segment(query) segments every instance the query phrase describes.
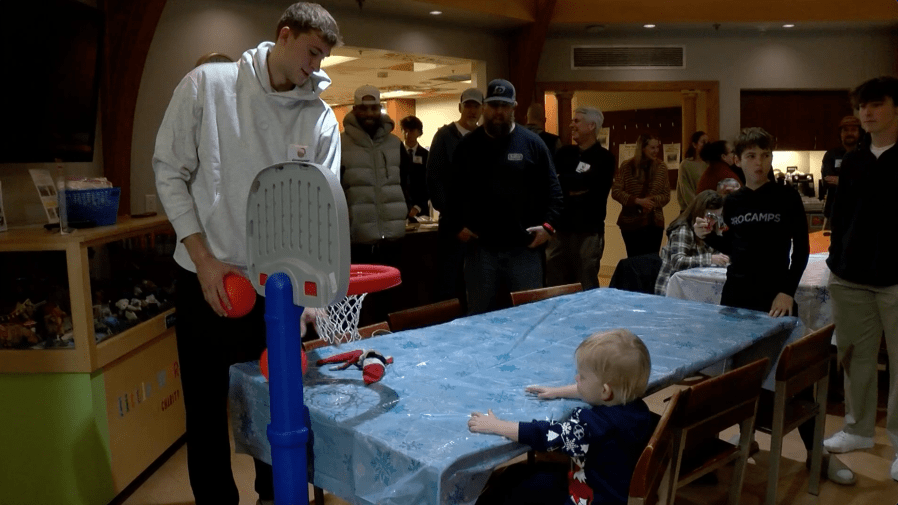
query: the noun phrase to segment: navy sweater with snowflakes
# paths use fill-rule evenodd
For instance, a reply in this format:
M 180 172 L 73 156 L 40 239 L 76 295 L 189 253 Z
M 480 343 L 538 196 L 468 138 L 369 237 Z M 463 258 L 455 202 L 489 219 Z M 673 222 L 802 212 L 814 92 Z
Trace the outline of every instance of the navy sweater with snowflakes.
M 636 464 L 655 427 L 655 422 L 645 402 L 640 399 L 624 405 L 606 406 L 594 406 L 590 408 L 576 408 L 567 421 L 534 421 L 527 423 L 519 423 L 519 441 L 541 451 L 558 450 L 570 456 L 575 465 L 569 479 L 570 503 L 577 505 L 595 505 L 624 504 L 627 500 L 630 480 Z

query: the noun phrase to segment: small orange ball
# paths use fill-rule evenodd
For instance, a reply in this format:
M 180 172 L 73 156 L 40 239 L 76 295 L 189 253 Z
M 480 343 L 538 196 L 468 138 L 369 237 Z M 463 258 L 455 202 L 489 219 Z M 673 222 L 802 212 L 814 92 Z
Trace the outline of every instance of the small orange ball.
M 268 380 L 269 378 L 269 371 L 268 356 L 267 349 L 264 349 L 260 359 L 260 367 L 262 375 Z M 308 364 L 308 360 L 305 352 L 301 348 L 301 362 L 302 372 L 304 376 L 307 372 Z
M 223 281 L 226 292 L 232 308 L 229 311 L 222 302 L 222 307 L 230 318 L 237 318 L 245 316 L 253 309 L 256 299 L 256 292 L 248 278 L 236 274 L 230 273 L 225 276 Z

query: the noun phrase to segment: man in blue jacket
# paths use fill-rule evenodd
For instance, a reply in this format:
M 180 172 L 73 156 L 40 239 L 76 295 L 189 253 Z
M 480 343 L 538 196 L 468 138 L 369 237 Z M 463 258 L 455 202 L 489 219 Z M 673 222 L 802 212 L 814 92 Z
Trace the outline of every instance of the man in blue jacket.
M 535 133 L 514 122 L 515 90 L 510 82 L 498 78 L 489 83 L 484 101 L 483 124 L 461 140 L 453 159 L 454 178 L 447 194 L 446 226 L 466 247 L 464 269 L 469 314 L 478 314 L 497 307 L 499 300 L 499 286 L 502 281 L 512 291 L 532 289 L 543 286 L 543 246 L 554 232 L 563 204 L 562 195 L 549 149 Z

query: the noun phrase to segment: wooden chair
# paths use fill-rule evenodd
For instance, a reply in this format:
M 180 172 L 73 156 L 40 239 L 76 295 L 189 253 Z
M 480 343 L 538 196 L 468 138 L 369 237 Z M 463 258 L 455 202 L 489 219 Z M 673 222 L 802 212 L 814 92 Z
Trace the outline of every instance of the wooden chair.
M 583 290 L 581 283 L 575 283 L 563 285 L 512 292 L 510 295 L 511 297 L 512 306 L 516 306 L 558 296 L 580 292 Z
M 768 468 L 768 482 L 765 505 L 773 505 L 776 501 L 778 472 L 784 436 L 809 419 L 815 419 L 814 440 L 811 455 L 811 465 L 808 492 L 816 496 L 819 491 L 823 447 L 822 443 L 827 401 L 831 355 L 830 344 L 835 326 L 832 324 L 809 334 L 784 348 L 780 357 L 775 374 L 775 392 L 762 390 L 755 429 L 771 435 L 770 460 Z M 809 398 L 798 394 L 816 384 L 816 393 Z
M 400 331 L 408 329 L 420 328 L 453 320 L 463 315 L 463 311 L 458 298 L 395 312 L 388 314 L 389 325 L 392 331 Z
M 680 423 L 679 419 L 683 414 L 683 408 L 691 391 L 690 387 L 678 391 L 671 398 L 665 410 L 659 420 L 654 432 L 636 465 L 631 481 L 628 495 L 628 505 L 653 505 L 659 502 L 658 492 L 664 476 L 670 467 L 673 451 L 673 433 L 672 424 Z
M 729 505 L 738 505 L 754 430 L 754 424 L 761 387 L 769 365 L 769 359 L 764 358 L 693 386 L 683 406 L 683 415 L 671 422 L 674 431 L 672 468 L 668 490 L 668 504 L 673 505 L 677 489 L 731 462 L 736 462 L 729 494 Z M 717 438 L 718 433 L 734 425 L 740 424 L 740 438 L 738 446 Z

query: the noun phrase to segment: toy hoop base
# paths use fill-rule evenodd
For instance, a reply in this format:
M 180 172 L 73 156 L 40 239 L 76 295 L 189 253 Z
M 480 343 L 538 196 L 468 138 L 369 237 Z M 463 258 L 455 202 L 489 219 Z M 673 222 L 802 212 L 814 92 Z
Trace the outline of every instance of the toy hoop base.
M 361 339 L 358 328 L 360 310 L 364 299 L 367 293 L 381 291 L 401 284 L 401 276 L 399 270 L 391 266 L 359 264 L 350 266 L 350 278 L 347 296 L 324 309 L 319 309 L 316 315 L 317 330 L 319 337 L 333 345 Z

